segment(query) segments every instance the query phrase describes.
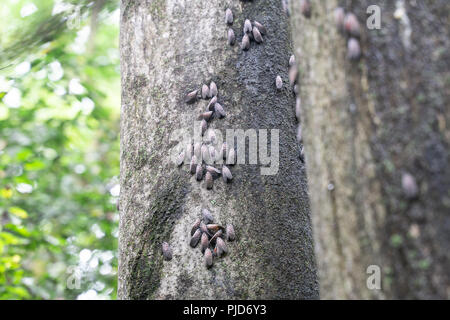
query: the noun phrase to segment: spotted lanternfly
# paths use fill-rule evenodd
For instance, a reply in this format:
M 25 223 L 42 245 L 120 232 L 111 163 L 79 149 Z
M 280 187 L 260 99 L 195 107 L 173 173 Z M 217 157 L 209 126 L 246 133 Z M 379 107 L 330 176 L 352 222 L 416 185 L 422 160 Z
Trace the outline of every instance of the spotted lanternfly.
M 242 37 L 241 49 L 244 50 L 244 51 L 249 49 L 250 47 L 250 40 L 248 34 L 244 34 L 243 39 Z
M 199 159 L 201 158 L 201 144 L 202 143 L 199 142 L 195 143 L 194 148 L 194 154 L 198 160 Z
M 190 164 L 190 172 L 193 174 L 197 173 L 196 172 L 196 170 L 197 160 L 195 155 L 193 156 L 192 156 Z
M 217 96 L 218 94 L 218 90 L 216 85 L 214 81 L 211 81 L 210 86 L 210 96 L 213 97 Z
M 246 19 L 244 23 L 244 30 L 243 28 L 244 33 L 248 33 L 252 32 L 252 25 L 249 19 Z
M 302 141 L 302 129 L 301 125 L 298 125 L 297 130 L 297 140 L 300 144 Z
M 236 154 L 234 148 L 230 148 L 230 149 L 227 159 L 226 163 L 229 165 L 234 165 L 236 162 Z
M 198 90 L 195 90 L 187 94 L 186 99 L 185 97 L 185 102 L 188 104 L 193 104 L 197 99 Z
M 203 233 L 201 237 L 201 242 L 200 240 L 201 246 L 201 252 L 204 253 L 204 252 L 208 246 L 209 243 L 207 234 L 205 233 Z
M 256 21 L 254 21 L 253 24 L 256 28 L 257 27 L 261 34 L 263 35 L 267 34 L 267 31 L 265 27 L 260 23 Z
M 189 160 L 192 157 L 193 153 L 194 149 L 193 151 L 193 147 L 192 143 L 188 143 L 190 144 L 187 144 L 185 152 L 186 152 L 186 156 L 188 157 Z
M 208 248 L 207 247 L 204 254 L 205 260 L 205 265 L 208 269 L 209 268 L 211 267 L 213 263 L 213 259 L 211 250 Z
M 200 239 L 202 232 L 201 233 L 200 229 L 197 229 L 192 237 L 190 241 L 190 246 L 194 248 L 196 247 Z
M 209 242 L 210 244 L 214 243 L 217 239 L 217 238 L 222 236 L 223 235 L 223 231 L 222 230 L 218 230 L 210 240 Z
M 202 99 L 207 99 L 209 96 L 209 87 L 205 84 L 203 84 L 201 92 Z
M 163 242 L 162 245 L 162 251 L 164 258 L 164 259 L 168 261 L 172 259 L 172 250 L 170 246 L 167 242 Z
M 202 145 L 201 149 L 202 159 L 202 160 L 206 162 L 209 156 L 208 151 L 208 147 L 206 145 Z
M 291 55 L 289 61 L 289 67 L 290 67 L 294 66 L 296 61 L 295 60 L 295 56 L 293 55 Z
M 345 16 L 344 21 L 344 30 L 350 35 L 354 37 L 359 37 L 360 35 L 360 25 L 357 18 L 355 14 L 351 13 L 349 13 Z
M 196 220 L 196 221 L 192 227 L 191 232 L 191 236 L 193 236 L 196 230 L 199 229 L 201 222 L 201 220 L 200 219 Z
M 210 234 L 207 228 L 205 223 L 202 221 L 201 220 L 200 227 L 201 232 L 206 233 L 207 235 L 211 235 Z
M 354 38 L 350 38 L 348 42 L 347 55 L 348 59 L 353 60 L 359 60 L 359 59 L 361 56 L 361 50 L 360 46 L 359 41 Z
M 209 210 L 204 208 L 203 210 L 202 208 L 202 213 L 203 221 L 207 224 L 212 223 L 213 221 L 213 217 L 210 211 Z
M 203 136 L 207 129 L 207 123 L 205 119 L 204 118 L 201 122 L 201 124 L 202 136 Z
M 177 163 L 176 161 L 177 166 L 181 166 L 184 163 L 185 153 L 183 150 L 178 156 L 177 159 Z
M 226 116 L 226 114 L 221 104 L 217 103 L 215 103 L 214 108 L 215 110 L 218 114 L 220 118 L 222 118 Z
M 209 191 L 210 190 L 213 188 L 213 178 L 210 172 L 207 172 L 205 177 L 206 187 Z
M 235 239 L 235 233 L 234 228 L 232 224 L 228 224 L 226 227 L 226 232 L 227 240 L 230 241 L 234 241 Z
M 259 30 L 257 27 L 255 27 L 252 29 L 252 33 L 254 38 L 257 43 L 262 43 L 263 41 L 263 39 Z
M 280 89 L 281 91 L 283 84 L 281 77 L 278 75 L 276 78 L 275 85 L 276 83 L 276 87 L 279 91 Z
M 294 85 L 294 91 L 295 95 L 298 95 L 299 91 L 298 85 Z
M 300 8 L 302 13 L 306 18 L 310 18 L 311 16 L 311 5 L 309 0 L 300 0 Z
M 339 7 L 334 10 L 334 17 L 336 25 L 339 31 L 343 31 L 344 29 L 344 28 L 345 10 L 341 7 Z
M 234 31 L 232 30 L 234 29 L 229 28 L 227 34 L 227 40 L 229 45 L 232 46 L 235 44 L 235 40 L 236 40 Z
M 402 185 L 403 191 L 407 198 L 412 199 L 416 198 L 419 192 L 419 189 L 415 177 L 408 173 L 403 173 L 402 178 Z
M 224 181 L 226 182 L 231 181 L 233 177 L 232 176 L 231 171 L 224 165 L 222 168 L 222 176 Z
M 289 70 L 289 80 L 291 85 L 294 85 L 296 83 L 298 75 L 298 71 L 297 66 L 293 65 L 295 66 L 290 67 Z
M 217 102 L 217 96 L 214 96 L 210 101 L 207 107 L 208 110 L 210 111 L 214 111 L 214 107 L 216 102 Z
M 224 227 L 217 224 L 209 224 L 205 226 L 207 227 L 205 228 L 207 228 L 209 232 L 210 231 L 214 233 L 215 233 L 220 230 L 223 230 L 224 228 Z
M 218 237 L 216 240 L 216 244 L 219 249 L 224 253 L 227 253 L 228 251 L 227 245 L 226 244 L 222 238 Z
M 215 144 L 216 140 L 216 135 L 214 131 L 215 130 L 210 130 L 209 133 L 209 141 L 213 144 Z
M 199 117 L 198 119 L 200 120 L 205 119 L 203 120 L 209 121 L 211 118 L 213 114 L 213 112 L 212 111 L 209 111 L 202 113 Z
M 298 97 L 296 99 L 296 107 L 295 109 L 297 121 L 300 123 L 301 121 L 301 99 L 302 98 Z
M 220 175 L 221 171 L 218 169 L 212 166 L 206 166 L 206 171 L 211 173 L 211 175 L 214 175 L 212 176 L 217 175 L 215 176 Z
M 232 9 L 227 8 L 225 14 L 225 23 L 230 24 L 230 26 L 233 22 L 233 14 L 231 10 Z
M 210 162 L 213 163 L 215 162 L 216 158 L 216 152 L 214 147 L 213 146 L 209 146 L 209 150 Z
M 196 177 L 197 181 L 201 181 L 203 177 L 203 169 L 201 165 L 202 164 L 197 164 L 196 171 Z

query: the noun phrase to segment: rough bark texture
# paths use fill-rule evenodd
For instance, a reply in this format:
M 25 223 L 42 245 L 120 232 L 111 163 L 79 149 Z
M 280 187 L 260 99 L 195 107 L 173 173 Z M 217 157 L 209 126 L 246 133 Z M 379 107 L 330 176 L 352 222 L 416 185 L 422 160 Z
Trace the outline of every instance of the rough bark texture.
M 280 0 L 246 2 L 226 0 L 178 0 L 124 1 L 121 6 L 122 119 L 121 126 L 121 166 L 119 287 L 118 296 L 122 299 L 214 299 L 219 298 L 240 299 L 267 298 L 282 299 L 318 298 L 318 290 L 304 165 L 298 160 L 298 148 L 295 138 L 294 96 L 287 84 L 288 59 L 292 51 L 287 17 L 282 12 Z M 205 190 L 204 182 L 198 183 L 185 167 L 177 168 L 169 156 L 177 144 L 169 138 L 175 129 L 192 128 L 199 113 L 206 108 L 206 100 L 190 106 L 184 103 L 185 94 L 214 79 L 218 86 L 220 99 L 228 113 L 225 119 L 212 121 L 211 127 L 219 129 L 233 128 L 280 129 L 280 170 L 276 176 L 262 176 L 258 165 L 238 165 L 232 168 L 234 179 L 230 185 L 217 180 L 212 191 Z M 238 240 L 229 244 L 229 255 L 216 261 L 211 270 L 204 268 L 201 250 L 189 248 L 190 229 L 203 207 L 209 208 L 219 223 L 234 223 Z M 233 9 L 234 21 L 233 28 L 240 43 L 245 18 L 256 19 L 269 29 L 262 45 L 251 44 L 250 51 L 242 52 L 237 44 L 233 47 L 227 46 L 224 16 L 226 7 Z M 170 261 L 163 261 L 161 246 L 162 241 L 170 242 L 175 257 Z M 278 93 L 275 87 L 275 76 L 281 74 L 285 83 L 284 89 Z
M 430 1 L 348 1 L 340 3 L 346 10 L 355 12 L 362 26 L 363 59 L 359 62 L 349 62 L 346 58 L 346 38 L 338 32 L 333 20 L 333 10 L 339 5 L 338 1 L 312 1 L 312 17 L 308 20 L 301 15 L 299 1 L 291 1 L 292 21 L 296 55 L 300 57 L 300 76 L 306 161 L 321 294 L 322 298 L 450 298 L 449 272 L 450 268 L 450 186 L 449 145 L 450 139 L 449 87 L 450 4 L 447 0 Z M 366 29 L 366 8 L 372 4 L 380 5 L 382 12 L 382 29 L 373 31 Z M 370 265 L 380 265 L 382 276 L 382 290 L 368 290 L 366 286 L 366 268 Z M 414 175 L 419 187 L 419 197 L 409 200 L 402 189 L 401 180 L 404 171 Z M 394 11 L 403 5 L 406 13 L 401 19 L 394 19 Z M 329 191 L 327 185 L 334 184 L 334 190 Z

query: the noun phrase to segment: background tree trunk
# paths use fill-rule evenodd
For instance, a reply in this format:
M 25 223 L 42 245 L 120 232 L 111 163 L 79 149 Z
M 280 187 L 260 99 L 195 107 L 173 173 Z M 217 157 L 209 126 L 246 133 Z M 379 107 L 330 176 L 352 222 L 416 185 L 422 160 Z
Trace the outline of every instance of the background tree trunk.
M 322 298 L 450 298 L 449 270 L 450 238 L 450 179 L 449 152 L 450 130 L 449 95 L 449 2 L 445 0 L 434 1 L 345 1 L 340 4 L 358 16 L 362 29 L 363 60 L 352 64 L 346 58 L 346 38 L 338 32 L 333 19 L 333 11 L 338 5 L 338 1 L 313 1 L 311 20 L 301 15 L 299 1 L 291 1 L 293 31 L 296 54 L 300 61 L 300 76 L 303 118 L 303 127 L 316 253 Z M 372 4 L 380 5 L 382 12 L 382 29 L 370 31 L 366 27 L 366 8 Z M 366 286 L 366 268 L 370 265 L 379 265 L 382 273 L 382 290 L 368 290 Z M 414 199 L 407 198 L 401 184 L 404 172 L 415 176 L 420 194 Z M 398 11 L 395 19 L 394 12 L 403 6 L 405 15 Z M 333 183 L 334 188 L 326 188 Z
M 288 21 L 279 0 L 250 2 L 214 0 L 181 0 L 123 1 L 121 5 L 121 35 L 120 39 L 122 78 L 121 163 L 120 225 L 119 242 L 120 247 L 118 296 L 122 299 L 161 299 L 270 298 L 279 299 L 318 298 L 318 292 L 304 167 L 298 158 L 293 92 L 286 84 L 289 57 L 292 53 Z M 220 99 L 227 111 L 227 118 L 212 121 L 211 127 L 223 130 L 227 128 L 246 129 L 280 129 L 280 165 L 278 175 L 262 177 L 259 166 L 251 165 L 236 166 L 232 168 L 234 179 L 230 185 L 217 180 L 212 191 L 208 191 L 189 174 L 186 167 L 178 168 L 171 161 L 170 154 L 176 145 L 169 137 L 177 128 L 192 128 L 199 113 L 206 108 L 206 100 L 190 106 L 184 103 L 185 94 L 214 79 L 218 86 Z M 230 253 L 224 258 L 217 260 L 211 270 L 205 268 L 200 250 L 189 247 L 190 229 L 203 207 L 209 208 L 220 223 L 234 223 L 238 240 L 229 244 Z M 242 52 L 239 47 L 245 18 L 255 19 L 264 24 L 269 31 L 262 45 L 252 42 L 250 51 Z M 235 22 L 233 26 L 238 42 L 234 47 L 227 46 L 226 37 L 227 27 L 224 21 L 226 7 L 232 8 Z M 164 240 L 173 246 L 174 256 L 171 261 L 163 261 L 160 246 Z M 285 86 L 281 92 L 277 92 L 274 81 L 278 73 L 284 78 Z

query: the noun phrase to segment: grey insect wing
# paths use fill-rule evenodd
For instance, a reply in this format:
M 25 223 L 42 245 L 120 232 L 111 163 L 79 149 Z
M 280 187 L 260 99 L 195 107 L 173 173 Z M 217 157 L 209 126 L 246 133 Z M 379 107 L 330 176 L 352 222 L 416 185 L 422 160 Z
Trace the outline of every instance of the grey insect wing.
M 200 240 L 201 235 L 202 231 L 201 233 L 200 229 L 197 229 L 192 237 L 190 241 L 190 246 L 194 248 L 196 247 Z
M 254 27 L 252 31 L 253 36 L 256 42 L 258 43 L 262 43 L 263 41 L 263 39 L 259 30 L 257 27 Z
M 172 259 L 172 250 L 170 246 L 167 242 L 163 242 L 162 245 L 162 251 L 164 258 L 164 259 L 168 261 Z
M 212 223 L 213 221 L 213 217 L 210 211 L 206 209 L 202 209 L 202 213 L 203 221 L 207 224 Z
M 201 222 L 201 221 L 199 218 L 194 224 L 191 229 L 191 236 L 193 236 L 196 230 L 198 230 L 200 226 Z M 206 229 L 206 226 L 205 227 Z
M 198 90 L 195 90 L 187 94 L 186 99 L 185 97 L 185 102 L 188 104 L 193 104 L 197 99 Z
M 201 95 L 203 99 L 207 99 L 209 96 L 209 87 L 205 84 L 203 84 L 201 92 Z
M 228 242 L 229 241 L 234 241 L 235 239 L 235 233 L 234 228 L 232 224 L 228 224 L 226 228 L 226 233 Z

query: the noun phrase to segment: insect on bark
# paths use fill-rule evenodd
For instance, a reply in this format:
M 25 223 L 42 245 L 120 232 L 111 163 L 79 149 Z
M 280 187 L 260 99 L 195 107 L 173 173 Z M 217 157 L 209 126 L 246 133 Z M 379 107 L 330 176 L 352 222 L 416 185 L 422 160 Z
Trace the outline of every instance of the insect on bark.
M 309 0 L 300 0 L 300 9 L 302 13 L 305 17 L 309 19 L 311 16 L 311 4 Z
M 210 172 L 207 172 L 205 177 L 206 187 L 209 191 L 210 190 L 213 188 L 213 178 Z
M 243 30 L 245 34 L 252 32 L 252 25 L 249 19 L 246 19 L 244 23 L 244 28 Z
M 254 21 L 253 24 L 256 28 L 257 27 L 261 34 L 263 35 L 267 34 L 267 30 L 266 29 L 262 24 L 257 21 Z
M 204 256 L 205 260 L 205 265 L 208 269 L 209 268 L 211 267 L 213 263 L 213 259 L 211 250 L 208 248 L 206 248 Z
M 230 46 L 233 46 L 235 43 L 236 37 L 235 39 L 235 34 L 233 30 L 234 29 L 229 28 L 227 34 L 227 41 Z
M 186 95 L 185 102 L 188 104 L 193 104 L 197 99 L 198 90 L 195 90 L 191 92 Z
M 226 232 L 227 240 L 230 241 L 234 241 L 235 239 L 235 233 L 234 228 L 232 224 L 227 224 L 226 228 Z
M 167 242 L 163 242 L 162 245 L 162 251 L 164 259 L 168 261 L 172 259 L 172 250 L 170 246 Z
M 195 174 L 196 172 L 197 159 L 195 155 L 193 156 L 192 156 L 190 164 L 190 170 L 191 174 Z
M 252 31 L 253 35 L 254 38 L 257 43 L 262 43 L 263 41 L 263 39 L 259 30 L 257 27 L 253 27 Z
M 275 85 L 276 83 L 276 87 L 280 92 L 281 88 L 282 90 L 283 82 L 280 76 L 278 75 L 276 78 Z
M 209 96 L 209 87 L 205 84 L 203 84 L 201 92 L 201 95 L 203 99 L 207 99 Z
M 193 236 L 196 230 L 198 230 L 200 226 L 201 222 L 200 218 L 199 220 L 198 218 L 192 227 L 191 232 L 191 236 Z
M 248 34 L 244 34 L 241 45 L 241 49 L 245 51 L 249 49 L 250 47 L 250 40 Z
M 190 241 L 190 246 L 194 248 L 196 247 L 200 239 L 202 232 L 201 233 L 200 229 L 197 229 L 192 237 Z
M 222 168 L 222 175 L 224 182 L 228 182 L 232 180 L 233 177 L 232 176 L 231 172 L 227 166 L 226 168 L 225 164 Z
M 213 222 L 213 217 L 210 211 L 206 209 L 202 209 L 202 215 L 204 223 L 208 224 Z
M 205 233 L 203 233 L 201 237 L 201 242 L 200 240 L 201 246 L 201 252 L 204 253 L 204 252 L 208 247 L 209 243 L 207 234 Z
M 355 14 L 351 13 L 349 13 L 345 16 L 344 21 L 344 30 L 351 36 L 355 37 L 359 37 L 360 35 L 360 25 L 358 20 Z
M 222 118 L 226 116 L 226 114 L 221 104 L 217 103 L 215 103 L 214 107 L 216 112 L 218 113 L 220 119 L 221 118 Z
M 197 181 L 201 181 L 203 177 L 203 169 L 201 164 L 197 164 L 196 171 L 196 177 Z
M 217 96 L 218 95 L 218 91 L 216 83 L 213 81 L 211 81 L 210 86 L 210 96 L 213 97 Z
M 233 22 L 233 14 L 230 8 L 227 8 L 225 14 L 225 23 L 229 24 L 230 26 Z
M 210 101 L 208 104 L 207 109 L 210 111 L 214 111 L 214 107 L 216 102 L 217 102 L 217 96 L 214 96 Z
M 348 59 L 353 60 L 359 60 L 361 56 L 361 50 L 360 46 L 359 41 L 354 38 L 350 38 L 348 42 L 347 55 Z

